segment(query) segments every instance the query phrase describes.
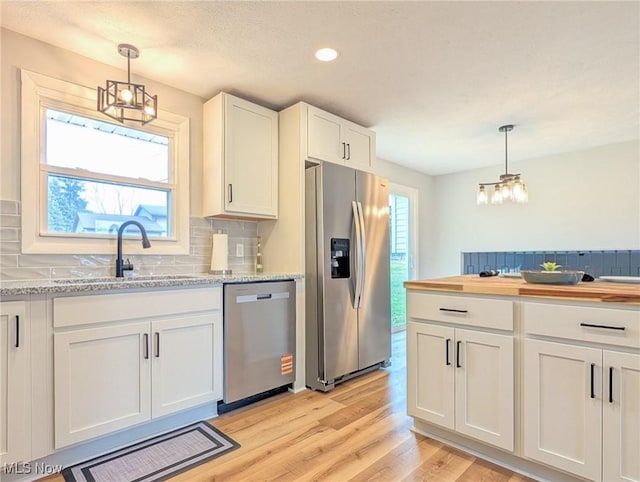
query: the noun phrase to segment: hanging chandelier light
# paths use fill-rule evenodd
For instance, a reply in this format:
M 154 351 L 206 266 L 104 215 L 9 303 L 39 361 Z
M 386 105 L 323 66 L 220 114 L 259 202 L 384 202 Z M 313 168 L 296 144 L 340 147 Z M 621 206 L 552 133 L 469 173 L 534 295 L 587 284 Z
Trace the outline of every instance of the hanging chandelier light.
M 485 183 L 479 183 L 477 195 L 477 205 L 488 204 L 490 199 L 491 204 L 501 204 L 505 201 L 511 201 L 519 203 L 528 203 L 528 193 L 525 185 L 521 179 L 520 174 L 509 174 L 508 169 L 507 144 L 507 133 L 513 130 L 514 125 L 504 125 L 499 127 L 499 132 L 505 132 L 505 173 L 501 175 L 499 182 Z M 493 186 L 493 192 L 489 186 Z
M 139 51 L 135 46 L 127 44 L 118 44 L 118 53 L 127 58 L 127 82 L 122 81 L 106 80 L 106 88 L 98 87 L 97 110 L 122 123 L 126 121 L 138 122 L 144 125 L 157 118 L 157 95 L 151 96 L 145 89 L 144 85 L 131 83 L 130 60 L 140 57 Z

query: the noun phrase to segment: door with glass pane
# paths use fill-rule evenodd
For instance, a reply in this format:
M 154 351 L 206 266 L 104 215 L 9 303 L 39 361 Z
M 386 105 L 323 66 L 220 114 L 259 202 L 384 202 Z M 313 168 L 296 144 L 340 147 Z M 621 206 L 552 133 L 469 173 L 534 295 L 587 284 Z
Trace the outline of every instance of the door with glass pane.
M 392 333 L 406 329 L 406 294 L 403 285 L 404 281 L 417 278 L 417 201 L 418 193 L 416 189 L 391 183 L 390 185 L 389 206 L 390 220 L 389 224 L 390 234 L 390 262 L 391 316 Z

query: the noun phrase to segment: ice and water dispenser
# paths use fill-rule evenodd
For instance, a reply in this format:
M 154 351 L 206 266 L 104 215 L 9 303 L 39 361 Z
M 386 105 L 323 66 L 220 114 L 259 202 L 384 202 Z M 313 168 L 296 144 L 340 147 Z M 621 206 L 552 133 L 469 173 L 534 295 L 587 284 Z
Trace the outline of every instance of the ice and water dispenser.
M 331 278 L 350 278 L 350 259 L 349 255 L 350 251 L 350 240 L 342 238 L 331 238 Z

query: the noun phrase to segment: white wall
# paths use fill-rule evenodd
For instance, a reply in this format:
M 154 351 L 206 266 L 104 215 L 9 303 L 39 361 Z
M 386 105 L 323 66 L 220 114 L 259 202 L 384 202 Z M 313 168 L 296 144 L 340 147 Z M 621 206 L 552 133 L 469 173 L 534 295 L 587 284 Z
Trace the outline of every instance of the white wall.
M 40 41 L 5 29 L 1 29 L 1 98 L 0 199 L 11 200 L 20 200 L 20 73 L 19 69 L 23 68 L 52 77 L 92 88 L 105 84 L 106 79 L 126 79 L 126 61 L 122 58 L 122 70 L 107 65 Z M 158 109 L 179 114 L 190 118 L 190 132 L 191 136 L 190 151 L 190 196 L 191 216 L 201 216 L 202 172 L 202 106 L 204 99 L 169 86 L 140 77 L 135 75 L 135 62 L 132 62 L 132 72 L 134 80 L 144 83 L 150 92 L 158 95 Z M 144 58 L 143 50 L 140 59 Z M 114 52 L 117 46 L 113 45 Z
M 436 255 L 430 277 L 460 274 L 460 253 L 466 251 L 632 249 L 640 249 L 640 141 L 627 142 L 550 156 L 509 164 L 509 171 L 521 173 L 529 191 L 529 203 L 524 205 L 512 204 L 476 206 L 477 182 L 490 182 L 497 179 L 504 170 L 503 165 L 435 177 L 434 205 L 436 209 L 433 246 Z
M 435 257 L 433 247 L 434 221 L 434 178 L 430 176 L 378 158 L 376 165 L 376 174 L 386 178 L 394 183 L 416 188 L 418 192 L 418 213 L 419 217 L 418 242 L 418 258 L 419 262 L 417 275 L 418 279 L 433 277 L 433 269 Z

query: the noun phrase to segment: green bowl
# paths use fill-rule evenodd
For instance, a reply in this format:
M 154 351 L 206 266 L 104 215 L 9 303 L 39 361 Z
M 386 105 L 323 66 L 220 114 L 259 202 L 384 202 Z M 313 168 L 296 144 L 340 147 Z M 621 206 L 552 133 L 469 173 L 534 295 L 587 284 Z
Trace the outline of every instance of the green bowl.
M 528 283 L 541 284 L 574 285 L 581 281 L 584 274 L 584 271 L 526 271 L 521 271 L 523 279 Z

